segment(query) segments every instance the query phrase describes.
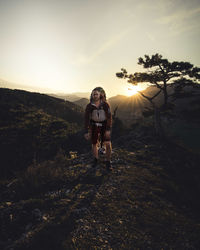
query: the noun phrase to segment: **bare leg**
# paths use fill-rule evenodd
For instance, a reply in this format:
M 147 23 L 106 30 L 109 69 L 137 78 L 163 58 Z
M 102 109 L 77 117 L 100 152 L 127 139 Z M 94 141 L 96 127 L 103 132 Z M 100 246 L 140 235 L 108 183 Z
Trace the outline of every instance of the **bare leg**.
M 92 144 L 92 149 L 93 155 L 97 160 L 98 158 L 98 149 L 97 144 Z
M 106 161 L 110 161 L 111 159 L 112 146 L 110 141 L 105 141 L 107 142 L 104 142 L 106 146 Z

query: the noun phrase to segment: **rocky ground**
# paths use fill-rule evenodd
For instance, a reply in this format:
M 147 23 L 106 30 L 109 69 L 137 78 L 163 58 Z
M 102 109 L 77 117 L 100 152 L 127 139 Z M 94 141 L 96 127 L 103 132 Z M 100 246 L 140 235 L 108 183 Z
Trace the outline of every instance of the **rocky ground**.
M 117 148 L 113 150 L 112 160 L 113 170 L 108 173 L 104 167 L 104 157 L 102 156 L 99 164 L 96 169 L 91 169 L 91 154 L 78 155 L 72 152 L 70 158 L 61 153 L 54 160 L 31 166 L 22 174 L 18 174 L 15 179 L 5 180 L 0 181 L 1 194 L 0 213 L 0 248 L 8 250 L 15 249 L 125 249 L 200 249 L 200 219 L 198 215 L 199 203 L 198 183 L 199 177 L 198 162 L 192 156 L 184 154 L 184 149 L 174 148 L 164 145 L 147 144 L 134 151 Z

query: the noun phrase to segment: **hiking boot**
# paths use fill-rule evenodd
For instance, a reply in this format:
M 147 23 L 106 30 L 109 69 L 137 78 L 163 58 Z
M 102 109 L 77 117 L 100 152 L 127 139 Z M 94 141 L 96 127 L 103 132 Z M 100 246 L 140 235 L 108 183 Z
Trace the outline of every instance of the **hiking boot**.
M 109 172 L 110 171 L 112 170 L 111 162 L 110 161 L 106 161 L 106 168 Z
M 96 167 L 98 163 L 98 159 L 96 158 L 94 158 L 92 165 L 93 169 L 94 168 Z

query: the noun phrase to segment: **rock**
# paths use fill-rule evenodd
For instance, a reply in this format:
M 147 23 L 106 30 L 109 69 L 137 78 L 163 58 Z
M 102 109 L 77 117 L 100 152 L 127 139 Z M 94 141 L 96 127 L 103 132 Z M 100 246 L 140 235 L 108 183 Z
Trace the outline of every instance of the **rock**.
M 25 227 L 25 231 L 29 231 L 31 229 L 32 225 L 32 223 L 30 223 Z
M 32 215 L 38 220 L 41 220 L 42 218 L 42 212 L 37 208 L 32 211 Z

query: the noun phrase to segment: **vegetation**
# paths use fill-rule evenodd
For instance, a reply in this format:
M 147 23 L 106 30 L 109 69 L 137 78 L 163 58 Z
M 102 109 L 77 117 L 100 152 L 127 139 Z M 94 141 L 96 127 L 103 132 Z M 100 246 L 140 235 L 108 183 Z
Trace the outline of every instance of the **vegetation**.
M 133 74 L 128 74 L 126 70 L 122 68 L 120 73 L 116 73 L 116 76 L 120 78 L 128 79 L 128 82 L 134 85 L 143 82 L 147 82 L 154 86 L 156 86 L 158 90 L 153 96 L 146 96 L 142 91 L 138 91 L 142 96 L 148 100 L 154 109 L 155 113 L 155 127 L 157 133 L 160 137 L 163 133 L 160 120 L 160 109 L 166 109 L 169 101 L 169 97 L 172 96 L 177 98 L 183 89 L 187 86 L 198 86 L 200 78 L 200 68 L 194 67 L 191 63 L 187 62 L 179 62 L 175 61 L 170 63 L 167 59 L 163 59 L 162 55 L 156 54 L 151 56 L 145 55 L 143 59 L 141 56 L 138 60 L 138 64 L 143 66 L 148 71 L 144 72 L 137 72 Z M 163 102 L 161 106 L 162 107 L 158 107 L 154 101 L 157 96 L 163 93 Z
M 36 163 L 54 157 L 60 148 L 64 149 L 67 151 L 73 150 L 74 146 L 77 142 L 76 138 L 72 144 L 72 136 L 82 129 L 80 125 L 82 123 L 83 115 L 83 111 L 75 105 L 65 101 L 44 95 L 24 91 L 4 89 L 0 89 L 0 114 L 1 118 L 0 125 L 0 150 L 2 155 L 1 160 L 1 177 L 12 174 L 17 170 L 21 170 L 34 162 Z

